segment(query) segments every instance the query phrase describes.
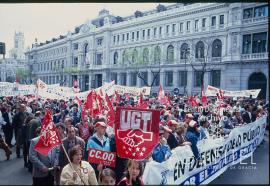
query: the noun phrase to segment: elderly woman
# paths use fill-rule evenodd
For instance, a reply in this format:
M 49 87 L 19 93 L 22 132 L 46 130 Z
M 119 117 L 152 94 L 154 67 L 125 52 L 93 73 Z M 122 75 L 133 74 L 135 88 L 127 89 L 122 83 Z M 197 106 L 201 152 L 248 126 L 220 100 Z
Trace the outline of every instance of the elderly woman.
M 65 166 L 62 171 L 60 181 L 60 185 L 98 185 L 94 169 L 92 167 L 88 162 L 84 161 L 82 161 L 82 150 L 80 146 L 81 145 L 75 145 L 69 152 L 69 156 L 72 163 Z

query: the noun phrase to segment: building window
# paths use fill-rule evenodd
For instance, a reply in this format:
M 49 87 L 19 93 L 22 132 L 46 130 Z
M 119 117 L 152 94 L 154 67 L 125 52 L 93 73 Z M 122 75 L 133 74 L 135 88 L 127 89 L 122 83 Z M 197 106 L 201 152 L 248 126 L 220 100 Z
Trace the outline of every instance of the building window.
M 120 36 L 118 35 L 117 35 L 117 40 L 118 44 L 120 40 Z
M 73 46 L 73 48 L 74 50 L 78 50 L 78 43 L 74 43 Z
M 172 32 L 174 33 L 175 32 L 176 24 L 173 24 L 172 27 Z
M 16 39 L 15 44 L 15 48 L 18 48 L 18 41 Z
M 166 72 L 165 73 L 165 86 L 170 87 L 168 86 L 173 86 L 173 71 L 168 71 Z
M 248 19 L 253 17 L 253 8 L 247 8 L 249 9 L 244 9 L 243 15 L 243 19 Z
M 160 63 L 161 59 L 161 50 L 159 46 L 156 46 L 154 50 L 154 63 Z
M 137 39 L 139 39 L 139 31 L 137 31 Z
M 214 41 L 212 45 L 212 57 L 221 57 L 222 51 L 222 44 L 221 40 L 218 39 L 214 40 Z
M 194 87 L 201 87 L 202 86 L 202 82 L 203 76 L 202 78 L 203 71 L 194 71 L 194 79 L 195 79 L 194 83 Z
M 166 32 L 168 35 L 169 31 L 169 26 L 171 25 L 167 25 L 166 28 Z
M 147 34 L 148 37 L 150 37 L 150 29 L 148 29 Z
M 141 86 L 146 86 L 148 83 L 148 72 L 140 72 L 141 80 Z
M 132 86 L 136 86 L 137 84 L 137 72 L 133 72 L 131 73 L 131 77 L 130 82 L 131 80 L 130 85 Z
M 77 67 L 78 63 L 78 57 L 74 57 L 73 62 L 75 67 Z M 48 65 L 48 71 L 49 69 L 49 63 Z
M 251 52 L 251 34 L 247 34 L 249 35 L 243 35 L 243 46 L 242 53 L 245 54 L 250 54 Z
M 157 28 L 154 28 L 154 38 L 156 36 Z
M 171 45 L 169 45 L 167 49 L 167 62 L 169 63 L 173 63 L 174 59 L 174 47 Z
M 136 49 L 134 49 L 132 55 L 132 63 L 135 64 L 137 63 L 138 55 L 138 53 Z
M 121 73 L 120 75 L 121 81 L 121 85 L 126 85 L 127 77 L 127 73 Z
M 224 15 L 220 15 L 220 20 L 219 21 L 220 23 L 218 24 L 223 25 L 224 23 Z
M 252 45 L 252 53 L 261 53 L 266 52 L 266 41 L 267 33 L 265 32 L 261 33 L 259 33 L 253 34 Z
M 216 26 L 216 16 L 213 16 L 212 19 L 211 26 L 214 26 L 212 27 Z
M 145 38 L 145 30 L 143 30 L 143 32 L 142 37 Z
M 180 32 L 183 32 L 183 23 L 180 23 Z
M 199 30 L 198 29 L 199 20 L 195 20 L 195 30 Z
M 187 86 L 187 71 L 179 71 L 178 77 L 179 79 L 178 83 L 179 81 L 179 85 L 180 87 Z
M 127 37 L 126 35 L 127 40 L 129 40 L 129 33 L 127 33 Z
M 154 80 L 153 85 L 154 86 L 159 86 L 160 84 L 160 72 L 154 72 L 153 71 L 152 76 L 153 74 L 152 79 L 153 77 L 152 82 Z M 155 78 L 155 81 L 154 79 Z
M 144 63 L 148 63 L 149 61 L 149 52 L 148 48 L 145 48 L 143 51 L 143 61 Z
M 186 30 L 189 31 L 190 29 L 190 21 L 187 21 Z
M 221 71 L 219 70 L 212 70 L 211 72 L 210 79 L 211 85 L 215 87 L 220 87 L 220 85 Z
M 162 27 L 159 27 L 159 35 L 162 35 Z
M 133 32 L 132 32 L 132 39 L 133 41 L 135 37 L 135 33 Z
M 103 55 L 101 54 L 97 54 L 97 59 L 96 63 L 97 61 L 96 65 L 102 65 Z
M 111 81 L 115 81 L 115 84 L 117 84 L 117 73 L 111 73 Z
M 195 58 L 204 58 L 204 43 L 201 41 L 199 41 L 196 45 L 195 54 Z
M 254 17 L 261 17 L 268 16 L 268 9 L 267 5 L 262 6 L 256 7 L 254 9 Z
M 128 59 L 128 55 L 126 51 L 124 51 L 122 55 L 122 62 L 123 64 L 127 63 Z
M 115 52 L 114 55 L 114 64 L 117 64 L 118 60 L 118 52 Z
M 188 55 L 189 57 L 190 52 L 188 46 L 188 44 L 187 43 L 183 43 L 181 46 L 180 57 L 182 59 L 187 59 Z
M 97 44 L 98 46 L 102 46 L 102 43 L 103 39 L 102 38 L 98 38 L 97 40 Z
M 122 34 L 122 41 L 126 40 L 125 39 L 125 34 Z

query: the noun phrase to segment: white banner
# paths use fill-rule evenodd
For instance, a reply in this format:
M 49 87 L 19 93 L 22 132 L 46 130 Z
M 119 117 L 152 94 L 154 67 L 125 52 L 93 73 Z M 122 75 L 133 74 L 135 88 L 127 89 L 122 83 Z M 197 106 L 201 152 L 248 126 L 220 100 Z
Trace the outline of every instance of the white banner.
M 190 185 L 208 184 L 224 172 L 231 166 L 236 164 L 251 156 L 256 147 L 260 144 L 264 137 L 266 122 L 266 117 L 262 117 L 254 122 L 234 128 L 230 133 L 228 138 L 207 139 L 199 141 L 197 145 L 202 158 L 201 162 L 195 160 L 190 146 L 181 146 L 176 148 L 169 159 L 164 162 L 160 163 L 153 161 L 147 162 L 144 172 L 143 177 L 145 185 L 149 184 L 152 185 L 177 185 L 182 184 L 180 185 L 192 184 Z
M 151 88 L 149 87 L 144 87 L 140 88 L 136 87 L 131 87 L 118 85 L 114 85 L 114 87 L 115 91 L 116 91 L 120 94 L 129 93 L 136 96 L 140 96 L 141 92 L 144 95 L 150 95 L 150 92 Z
M 220 93 L 220 91 L 225 94 L 223 95 L 226 97 L 250 97 L 251 94 L 252 96 L 252 98 L 257 98 L 258 94 L 260 93 L 261 89 L 244 90 L 240 91 L 232 91 L 224 90 L 208 85 L 208 86 L 205 93 L 206 96 L 217 96 L 217 93 Z

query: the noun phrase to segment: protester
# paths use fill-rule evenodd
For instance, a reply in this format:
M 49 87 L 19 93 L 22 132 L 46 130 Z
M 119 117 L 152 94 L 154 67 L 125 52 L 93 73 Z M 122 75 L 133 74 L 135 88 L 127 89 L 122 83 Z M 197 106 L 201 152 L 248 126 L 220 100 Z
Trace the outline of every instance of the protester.
M 242 115 L 244 123 L 250 123 L 255 121 L 256 120 L 256 116 L 253 112 L 252 114 L 252 106 L 247 104 L 246 106 L 245 104 L 245 111 Z
M 188 141 L 187 140 L 185 136 L 186 134 L 186 130 L 187 130 L 185 126 L 184 127 L 184 123 L 182 124 L 181 124 L 177 127 L 176 131 L 177 135 L 177 139 L 179 146 L 180 146 L 190 145 L 191 147 L 191 143 Z
M 209 123 L 206 117 L 207 116 L 202 116 L 199 118 L 199 122 L 200 128 L 199 126 L 200 137 L 199 139 L 201 140 L 207 138 L 209 138 L 209 133 L 208 131 Z
M 12 125 L 13 113 L 11 111 L 11 105 L 6 105 L 6 106 L 2 108 L 1 112 L 2 112 L 3 121 L 5 122 L 5 125 L 3 125 L 3 131 L 5 136 L 5 140 L 8 146 L 10 147 L 14 146 L 11 143 L 13 135 L 13 129 Z
M 143 186 L 144 184 L 142 179 L 143 169 L 143 163 L 139 161 L 131 160 L 130 159 L 127 163 L 126 171 L 125 176 L 117 185 L 122 186 L 134 185 L 139 186 Z
M 69 158 L 71 162 L 64 167 L 62 171 L 60 181 L 60 185 L 98 185 L 96 177 L 94 170 L 91 165 L 87 162 L 82 160 L 83 151 L 80 145 L 76 145 L 70 149 L 69 154 Z
M 101 185 L 114 186 L 116 183 L 116 175 L 114 171 L 109 168 L 106 168 L 102 170 L 99 177 L 99 185 Z
M 87 152 L 91 148 L 110 152 L 111 150 L 110 143 L 110 139 L 109 138 L 105 136 L 105 131 L 107 126 L 105 122 L 99 121 L 95 124 L 95 126 L 96 132 L 93 136 L 89 138 L 87 145 Z M 103 165 L 101 164 L 97 164 L 91 163 L 91 164 L 95 170 L 96 175 L 98 175 L 101 170 L 103 169 Z
M 61 148 L 59 156 L 59 166 L 62 168 L 66 165 L 68 164 L 68 160 L 66 156 L 63 148 L 65 148 L 65 149 L 67 153 L 76 145 L 80 145 L 84 152 L 85 143 L 84 140 L 79 137 L 75 135 L 75 127 L 71 126 L 66 130 L 68 131 L 67 136 L 67 137 L 63 139 L 63 146 Z
M 198 130 L 199 125 L 194 121 L 190 121 L 189 124 L 188 128 L 187 129 L 186 138 L 191 144 L 191 148 L 194 155 L 196 159 L 200 159 L 200 156 L 199 151 L 197 145 L 198 139 L 199 141 L 200 134 Z
M 166 160 L 172 155 L 170 147 L 167 145 L 167 141 L 163 136 L 165 130 L 168 130 L 166 131 L 170 132 L 172 131 L 165 126 L 160 125 L 159 132 L 159 142 L 155 148 L 154 149 L 152 155 L 153 160 L 154 160 L 160 163 Z
M 57 166 L 58 164 L 57 160 L 59 159 L 57 157 L 56 159 L 57 152 L 56 154 L 56 149 L 52 149 L 47 156 L 44 155 L 35 150 L 35 147 L 40 138 L 40 136 L 37 137 L 31 140 L 31 142 L 29 150 L 29 159 L 33 165 L 33 170 L 32 174 L 33 178 L 33 185 L 45 185 L 43 186 L 53 185 L 54 183 L 54 176 L 52 170 L 51 172 L 51 168 L 53 168 Z M 40 128 L 38 128 L 36 132 L 39 133 L 40 133 Z

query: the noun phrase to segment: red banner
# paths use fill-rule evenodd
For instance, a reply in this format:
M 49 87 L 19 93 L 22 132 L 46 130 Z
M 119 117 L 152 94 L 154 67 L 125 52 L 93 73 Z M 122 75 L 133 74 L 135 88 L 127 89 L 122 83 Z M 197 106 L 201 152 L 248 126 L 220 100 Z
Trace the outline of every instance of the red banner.
M 117 152 L 118 156 L 125 158 L 140 160 L 148 157 L 154 148 L 157 144 L 159 139 L 159 129 L 160 111 L 158 110 L 132 108 L 118 107 L 116 108 L 115 129 L 116 140 Z
M 91 148 L 89 148 L 88 158 L 88 162 L 98 164 L 102 164 L 106 166 L 115 167 L 116 158 L 116 154 L 115 152 L 111 152 L 103 151 Z

